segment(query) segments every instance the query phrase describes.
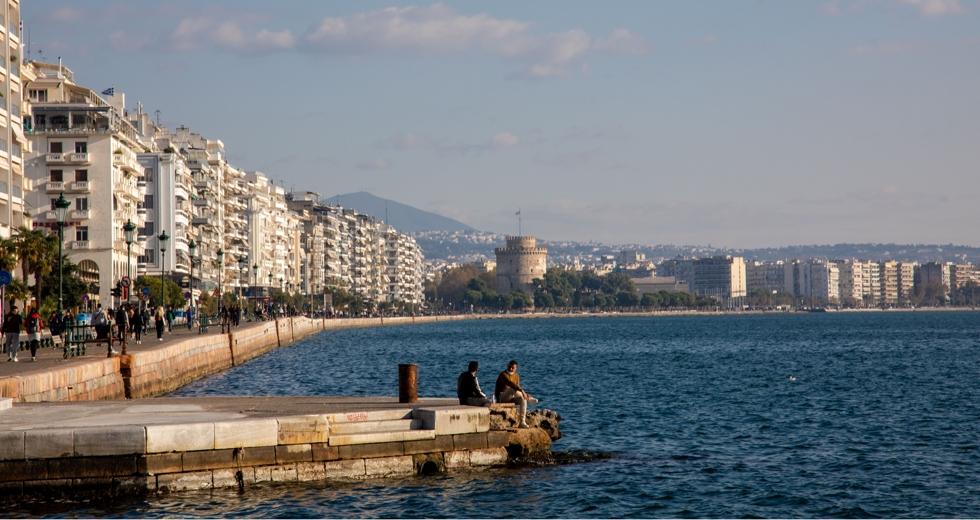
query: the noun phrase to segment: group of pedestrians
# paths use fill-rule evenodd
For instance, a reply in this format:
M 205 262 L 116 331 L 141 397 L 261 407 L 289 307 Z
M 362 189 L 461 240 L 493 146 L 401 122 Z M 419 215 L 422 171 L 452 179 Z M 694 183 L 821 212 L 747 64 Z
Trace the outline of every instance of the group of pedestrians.
M 30 349 L 32 361 L 36 361 L 37 350 L 41 342 L 41 332 L 44 327 L 44 322 L 36 307 L 31 308 L 26 316 L 22 316 L 14 304 L 4 317 L 4 321 L 0 329 L 2 331 L 4 351 L 8 356 L 8 362 L 19 362 L 19 351 L 21 347 L 21 333 L 25 331 L 28 335 L 28 345 Z
M 457 382 L 457 394 L 460 404 L 472 406 L 488 406 L 494 403 L 512 403 L 518 406 L 520 417 L 519 427 L 524 428 L 529 427 L 526 421 L 527 405 L 538 403 L 540 400 L 529 394 L 521 384 L 520 377 L 517 371 L 518 365 L 517 361 L 512 360 L 507 363 L 507 368 L 498 375 L 495 386 L 493 397 L 489 398 L 481 389 L 477 375 L 479 365 L 477 361 L 470 361 L 467 370 L 459 375 Z

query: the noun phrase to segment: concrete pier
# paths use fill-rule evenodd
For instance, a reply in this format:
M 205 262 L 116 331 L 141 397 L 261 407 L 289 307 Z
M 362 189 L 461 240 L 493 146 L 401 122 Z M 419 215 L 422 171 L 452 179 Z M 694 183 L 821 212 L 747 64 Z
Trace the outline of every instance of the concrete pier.
M 455 469 L 506 464 L 508 457 L 507 447 L 514 431 L 491 430 L 490 408 L 458 406 L 454 399 L 423 399 L 410 405 L 399 404 L 396 398 L 250 397 L 242 398 L 166 398 L 76 403 L 17 404 L 0 412 L 0 491 L 10 494 L 91 493 L 97 494 L 163 492 L 238 486 L 241 490 L 262 482 L 374 478 L 450 471 Z
M 105 358 L 105 347 L 90 350 L 89 356 L 61 360 L 59 351 L 44 349 L 37 364 L 30 363 L 25 355 L 20 363 L 0 364 L 0 397 L 9 397 L 18 402 L 82 401 L 129 398 L 134 399 L 163 395 L 198 379 L 212 375 L 319 332 L 354 328 L 431 323 L 471 319 L 471 316 L 427 316 L 417 317 L 335 319 L 319 319 L 295 317 L 243 325 L 227 333 L 194 334 L 182 331 L 166 337 L 166 341 L 159 343 L 152 336 L 138 346 L 130 343 L 128 355 Z

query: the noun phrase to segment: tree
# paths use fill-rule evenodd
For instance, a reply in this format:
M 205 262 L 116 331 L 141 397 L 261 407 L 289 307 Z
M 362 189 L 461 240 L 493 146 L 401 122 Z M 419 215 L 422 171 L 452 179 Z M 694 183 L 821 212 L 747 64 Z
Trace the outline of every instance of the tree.
M 33 275 L 35 283 L 35 295 L 40 303 L 41 300 L 42 279 L 46 274 L 50 273 L 57 261 L 57 252 L 58 246 L 57 237 L 48 231 L 41 229 L 30 229 L 25 226 L 21 226 L 15 231 L 14 244 L 22 263 L 22 276 L 24 284 L 28 285 L 28 278 Z
M 175 283 L 168 279 L 164 279 L 164 284 L 162 285 L 159 277 L 147 276 L 141 276 L 136 281 L 134 290 L 141 292 L 143 288 L 149 288 L 150 293 L 148 304 L 153 307 L 161 305 L 163 298 L 164 288 L 166 293 L 166 305 L 178 308 L 185 306 L 186 304 L 181 288 Z

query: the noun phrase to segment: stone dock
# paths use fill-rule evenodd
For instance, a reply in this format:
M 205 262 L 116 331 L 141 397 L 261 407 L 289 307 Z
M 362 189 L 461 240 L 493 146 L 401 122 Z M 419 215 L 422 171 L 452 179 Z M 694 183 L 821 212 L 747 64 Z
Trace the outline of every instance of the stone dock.
M 295 317 L 242 325 L 229 333 L 193 334 L 176 334 L 159 345 L 148 339 L 140 348 L 132 344 L 128 355 L 107 357 L 97 355 L 60 361 L 51 360 L 45 367 L 36 367 L 28 362 L 5 364 L 3 370 L 18 370 L 9 374 L 0 374 L 0 397 L 10 397 L 16 402 L 83 401 L 113 399 L 135 399 L 164 395 L 198 379 L 215 374 L 320 332 L 353 328 L 431 323 L 471 319 L 468 315 L 411 317 L 338 319 L 318 319 Z
M 454 399 L 424 399 L 412 404 L 400 404 L 393 398 L 263 397 L 219 397 L 211 398 L 169 398 L 61 403 L 25 403 L 13 405 L 10 398 L 0 400 L 0 490 L 5 495 L 124 495 L 233 487 L 243 491 L 262 482 L 343 480 L 415 475 L 508 464 L 509 459 L 550 452 L 550 438 L 559 438 L 557 413 L 536 412 L 532 429 L 514 429 L 515 414 L 511 404 L 489 408 L 459 406 Z

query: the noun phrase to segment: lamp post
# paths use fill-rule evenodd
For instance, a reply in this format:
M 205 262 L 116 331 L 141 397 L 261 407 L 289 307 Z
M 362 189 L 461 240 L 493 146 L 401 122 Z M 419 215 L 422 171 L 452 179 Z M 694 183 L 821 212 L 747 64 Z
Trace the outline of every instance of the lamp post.
M 59 251 L 58 255 L 59 269 L 59 284 L 58 311 L 59 317 L 62 313 L 63 309 L 63 255 L 62 253 L 64 229 L 68 209 L 70 206 L 70 202 L 64 198 L 63 192 L 55 202 L 55 209 L 58 226 L 58 239 Z
M 197 244 L 192 238 L 188 244 L 190 259 L 190 282 L 189 284 L 190 288 L 191 300 L 190 305 L 192 313 L 194 312 L 194 286 L 193 282 L 194 272 L 195 255 Z
M 127 277 L 129 280 L 130 285 L 127 289 L 127 302 L 129 302 L 131 298 L 131 294 L 133 285 L 132 281 L 131 264 L 131 247 L 135 240 L 136 230 L 137 226 L 129 218 L 123 226 L 124 236 L 127 247 Z
M 222 277 L 223 265 L 224 251 L 219 248 L 216 254 L 218 262 L 218 306 L 220 311 L 222 304 L 223 289 L 222 291 Z
M 167 243 L 170 238 L 164 229 L 157 237 L 159 242 L 159 246 L 161 254 L 161 270 L 160 274 L 161 292 L 161 304 L 166 310 L 166 288 L 164 283 L 165 265 L 165 255 L 167 248 Z
M 247 257 L 243 255 L 237 257 L 239 268 L 239 300 L 242 300 L 244 297 L 244 291 L 245 279 L 247 275 L 246 266 L 247 268 Z

